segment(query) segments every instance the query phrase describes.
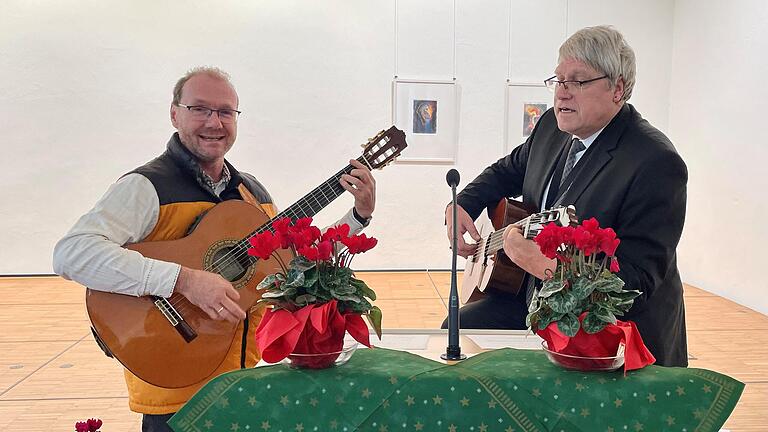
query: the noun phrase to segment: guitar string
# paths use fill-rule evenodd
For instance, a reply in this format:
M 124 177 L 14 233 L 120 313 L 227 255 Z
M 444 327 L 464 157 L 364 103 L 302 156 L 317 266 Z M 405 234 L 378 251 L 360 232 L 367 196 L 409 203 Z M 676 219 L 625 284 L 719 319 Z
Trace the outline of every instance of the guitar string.
M 493 249 L 493 253 L 501 249 L 503 242 L 503 234 L 506 229 L 506 227 L 489 234 L 485 249 L 480 251 L 480 247 L 472 256 L 476 260 L 481 254 L 490 255 L 489 250 Z M 553 210 L 529 216 L 526 218 L 514 223 L 517 224 L 538 224 L 542 224 L 548 222 L 552 222 L 549 217 L 553 214 Z M 529 228 L 529 233 L 534 232 L 537 234 L 542 228 Z
M 314 215 L 345 191 L 339 182 L 340 176 L 352 170 L 352 165 L 347 165 L 347 167 L 341 170 L 287 209 L 276 216 L 236 243 L 233 249 L 205 268 L 206 271 L 217 270 L 217 272 L 229 265 L 234 261 L 239 259 L 247 255 L 247 244 L 250 238 L 258 234 L 267 230 L 273 231 L 272 226 L 273 222 L 283 217 L 288 217 L 295 218 L 296 216 L 307 217 Z M 314 199 L 319 206 L 316 210 L 313 203 L 311 203 L 310 198 Z M 325 195 L 324 191 L 329 192 L 330 198 Z M 321 195 L 325 203 L 320 202 Z

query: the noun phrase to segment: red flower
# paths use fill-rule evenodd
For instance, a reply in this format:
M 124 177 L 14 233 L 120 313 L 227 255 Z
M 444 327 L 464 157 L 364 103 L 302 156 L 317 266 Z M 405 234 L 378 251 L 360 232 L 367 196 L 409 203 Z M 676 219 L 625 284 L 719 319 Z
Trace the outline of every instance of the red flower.
M 321 233 L 318 227 L 311 226 L 312 218 L 307 217 L 296 220 L 293 226 L 287 228 L 287 231 L 283 234 L 284 238 L 281 242 L 283 248 L 292 246 L 298 250 L 302 247 L 312 245 L 315 241 L 320 239 Z
M 609 228 L 599 230 L 599 249 L 603 252 L 608 256 L 614 256 L 617 248 L 620 242 L 620 240 L 616 238 L 616 234 L 613 229 Z
M 538 244 L 541 251 L 544 255 L 551 259 L 558 257 L 558 250 L 566 238 L 570 241 L 573 235 L 571 230 L 566 230 L 554 223 L 549 223 L 540 231 L 534 239 L 534 241 Z
M 363 253 L 373 248 L 377 243 L 377 239 L 367 237 L 364 233 L 359 235 L 354 235 L 340 241 L 347 247 L 349 252 L 351 254 Z
M 341 224 L 341 225 L 333 227 L 328 228 L 322 236 L 322 241 L 329 240 L 335 242 L 341 241 L 349 236 L 350 228 L 348 224 Z
M 329 241 L 320 241 L 317 246 L 309 245 L 303 246 L 296 251 L 301 255 L 312 261 L 322 261 L 329 260 L 331 256 L 333 249 L 333 244 Z
M 333 250 L 333 243 L 330 241 L 320 241 L 317 246 L 319 258 L 321 260 L 329 260 L 332 254 Z
M 98 429 L 102 426 L 103 422 L 99 419 L 95 419 L 91 418 L 86 421 L 78 422 L 75 423 L 75 432 L 98 432 Z
M 253 246 L 248 249 L 248 254 L 251 256 L 255 256 L 265 260 L 270 258 L 271 254 L 278 248 L 281 246 L 281 241 L 279 237 L 274 235 L 271 231 L 265 231 L 250 238 L 249 243 Z
M 283 217 L 276 220 L 271 224 L 274 229 L 275 233 L 280 234 L 284 234 L 288 232 L 290 225 L 291 220 L 287 217 Z
M 89 430 L 89 432 L 95 432 L 101 427 L 103 423 L 102 420 L 98 419 L 88 419 L 87 422 Z
M 574 243 L 576 247 L 583 252 L 585 256 L 589 256 L 598 251 L 600 239 L 595 232 L 585 228 L 584 226 L 580 226 L 575 229 L 573 236 Z
M 609 270 L 614 273 L 619 272 L 620 270 L 619 264 L 617 259 L 614 255 L 611 259 L 610 266 Z

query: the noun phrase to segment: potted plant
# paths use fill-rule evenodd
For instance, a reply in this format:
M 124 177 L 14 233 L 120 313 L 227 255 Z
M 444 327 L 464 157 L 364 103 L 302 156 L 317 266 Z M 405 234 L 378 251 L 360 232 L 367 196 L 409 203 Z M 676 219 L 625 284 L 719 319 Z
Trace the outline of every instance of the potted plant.
M 625 364 L 625 370 L 642 367 L 655 361 L 652 355 L 646 348 L 634 323 L 620 321 L 616 318 L 629 311 L 635 299 L 642 292 L 624 289 L 624 282 L 616 275 L 620 270 L 616 252 L 620 242 L 612 228 L 600 228 L 597 219 L 591 218 L 576 226 L 546 225 L 534 239 L 543 254 L 549 258 L 557 260 L 556 268 L 533 295 L 526 321 L 528 326 L 545 340 L 550 359 L 564 367 L 585 370 L 612 370 Z
M 324 233 L 311 224 L 312 218 L 301 218 L 292 223 L 289 218 L 281 218 L 272 224 L 274 231 L 265 231 L 251 238 L 248 254 L 264 259 L 276 257 L 282 270 L 268 276 L 257 287 L 263 293 L 259 302 L 273 306 L 265 314 L 256 332 L 256 341 L 264 360 L 273 363 L 288 357 L 292 366 L 312 368 L 331 367 L 340 356 L 352 355 L 344 345 L 346 332 L 360 343 L 370 347 L 368 328 L 362 317 L 366 317 L 380 338 L 382 313 L 379 308 L 370 303 L 376 299 L 375 292 L 368 287 L 364 281 L 356 278 L 350 267 L 354 255 L 368 251 L 377 244 L 377 239 L 362 235 L 349 235 L 350 229 L 346 224 L 330 228 Z M 293 250 L 296 255 L 287 265 L 275 251 L 280 248 Z

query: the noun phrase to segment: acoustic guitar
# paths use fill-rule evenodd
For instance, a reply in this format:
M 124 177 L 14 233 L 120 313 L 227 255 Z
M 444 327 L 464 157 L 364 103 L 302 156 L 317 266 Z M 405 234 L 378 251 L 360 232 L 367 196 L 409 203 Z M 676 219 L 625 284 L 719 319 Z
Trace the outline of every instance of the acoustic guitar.
M 211 318 L 181 295 L 174 293 L 168 298 L 153 296 L 137 297 L 86 289 L 87 310 L 98 343 L 136 376 L 149 383 L 163 388 L 181 388 L 209 379 L 225 358 L 235 336 L 236 324 Z M 177 240 L 136 243 L 125 247 L 146 257 L 177 263 L 193 269 L 201 269 L 219 274 L 232 283 L 240 293 L 239 306 L 248 311 L 260 297 L 256 287 L 262 278 L 280 269 L 277 259 L 262 260 L 248 255 L 249 239 L 260 232 L 272 229 L 272 221 L 284 217 L 297 218 L 313 216 L 345 191 L 339 182 L 340 177 L 354 168 L 348 165 L 271 220 L 259 207 L 240 200 L 228 200 L 213 206 L 203 217 L 188 236 Z M 363 145 L 363 154 L 357 160 L 371 169 L 381 168 L 395 159 L 407 145 L 404 132 L 394 127 L 379 133 Z M 289 262 L 293 254 L 282 250 L 284 262 Z
M 524 238 L 533 239 L 545 225 L 552 222 L 561 226 L 577 224 L 577 220 L 574 206 L 559 207 L 537 213 L 531 214 L 525 204 L 504 197 L 496 206 L 487 210 L 493 226 L 496 231 L 481 239 L 474 254 L 467 258 L 463 278 L 460 296 L 462 303 L 469 303 L 478 300 L 484 296 L 485 291 L 488 287 L 515 295 L 521 290 L 526 272 L 507 257 L 503 250 L 503 234 L 507 226 L 513 223 L 519 224 L 522 228 Z

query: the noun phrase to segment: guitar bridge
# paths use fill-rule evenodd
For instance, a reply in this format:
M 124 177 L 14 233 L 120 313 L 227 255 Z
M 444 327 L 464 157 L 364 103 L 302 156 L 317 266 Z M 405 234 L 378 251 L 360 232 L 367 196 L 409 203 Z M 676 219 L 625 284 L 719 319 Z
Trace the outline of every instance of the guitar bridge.
M 154 303 L 163 315 L 184 339 L 186 342 L 190 342 L 196 338 L 197 334 L 187 322 L 183 318 L 167 299 L 160 297 L 154 296 Z

